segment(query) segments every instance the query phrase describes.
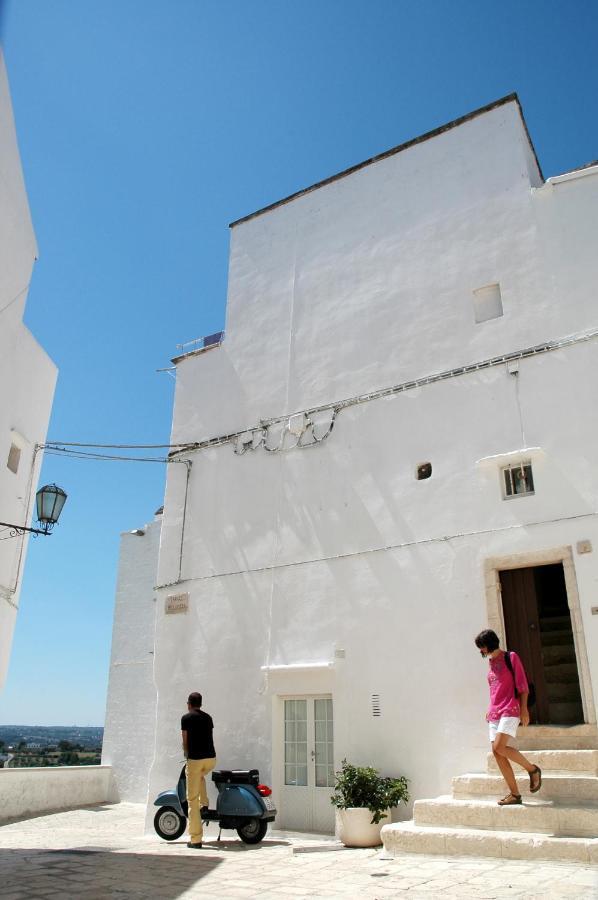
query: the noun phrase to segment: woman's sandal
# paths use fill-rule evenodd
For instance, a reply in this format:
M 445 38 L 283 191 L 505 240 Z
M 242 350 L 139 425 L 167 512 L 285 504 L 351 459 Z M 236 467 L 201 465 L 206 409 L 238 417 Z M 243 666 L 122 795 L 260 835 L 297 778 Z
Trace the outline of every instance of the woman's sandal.
M 511 793 L 497 802 L 501 806 L 516 805 L 521 805 L 522 801 L 521 795 L 515 795 Z
M 541 769 L 536 765 L 534 769 L 529 773 L 530 783 L 530 793 L 535 793 L 539 791 L 541 787 L 542 783 L 542 776 Z

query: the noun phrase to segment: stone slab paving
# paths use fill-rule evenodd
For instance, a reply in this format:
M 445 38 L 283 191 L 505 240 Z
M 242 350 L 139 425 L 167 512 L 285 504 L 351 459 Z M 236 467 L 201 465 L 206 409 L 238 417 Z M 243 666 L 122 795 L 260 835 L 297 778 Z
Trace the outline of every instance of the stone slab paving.
M 185 839 L 170 843 L 143 833 L 144 805 L 122 803 L 69 811 L 0 826 L 0 900 L 125 900 L 129 898 L 169 900 L 258 898 L 265 900 L 312 898 L 406 898 L 422 900 L 437 898 L 465 898 L 546 900 L 552 898 L 598 898 L 598 871 L 587 866 L 477 858 L 404 855 L 388 860 L 380 850 L 347 850 L 329 837 L 273 831 L 259 847 L 247 847 L 231 832 L 224 832 L 223 840 L 217 844 L 214 825 L 206 833 L 203 851 L 188 850 Z

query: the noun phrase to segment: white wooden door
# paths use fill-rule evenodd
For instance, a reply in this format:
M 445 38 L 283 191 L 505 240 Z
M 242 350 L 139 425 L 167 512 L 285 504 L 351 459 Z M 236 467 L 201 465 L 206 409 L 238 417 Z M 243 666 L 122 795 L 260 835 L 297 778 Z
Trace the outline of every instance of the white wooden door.
M 334 808 L 329 801 L 334 783 L 333 740 L 333 709 L 332 698 L 328 695 L 287 697 L 283 701 L 283 718 L 282 745 L 279 749 L 282 763 L 281 805 L 283 814 L 280 827 L 290 830 L 330 833 L 334 832 Z

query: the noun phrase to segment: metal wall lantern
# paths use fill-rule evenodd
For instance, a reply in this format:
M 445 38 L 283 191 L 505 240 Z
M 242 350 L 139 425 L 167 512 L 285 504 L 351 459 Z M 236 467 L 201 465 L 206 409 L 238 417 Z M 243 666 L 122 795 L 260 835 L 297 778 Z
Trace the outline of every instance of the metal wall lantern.
M 24 526 L 19 526 L 0 521 L 0 525 L 11 530 L 11 537 L 28 533 L 49 535 L 59 518 L 67 498 L 66 492 L 56 484 L 44 485 L 36 492 L 37 519 L 42 528 L 32 528 Z
M 51 484 L 41 488 L 36 494 L 37 517 L 45 534 L 49 533 L 57 522 L 59 518 L 67 498 L 66 492 L 55 484 Z

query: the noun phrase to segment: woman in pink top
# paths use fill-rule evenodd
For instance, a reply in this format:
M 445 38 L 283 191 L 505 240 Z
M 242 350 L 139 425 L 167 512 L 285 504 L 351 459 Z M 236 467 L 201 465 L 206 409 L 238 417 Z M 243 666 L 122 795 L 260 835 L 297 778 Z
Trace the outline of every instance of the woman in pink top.
M 513 673 L 505 662 L 506 652 L 500 649 L 498 636 L 491 630 L 484 630 L 475 639 L 475 643 L 483 657 L 489 660 L 488 680 L 490 691 L 490 705 L 486 716 L 489 726 L 489 731 L 493 754 L 510 791 L 506 797 L 499 801 L 500 806 L 521 804 L 522 800 L 511 764 L 512 761 L 526 769 L 530 778 L 530 792 L 535 793 L 540 790 L 542 781 L 541 768 L 529 762 L 517 749 L 515 739 L 519 723 L 526 727 L 530 720 L 527 704 L 529 689 L 525 671 L 516 652 L 509 652 Z

